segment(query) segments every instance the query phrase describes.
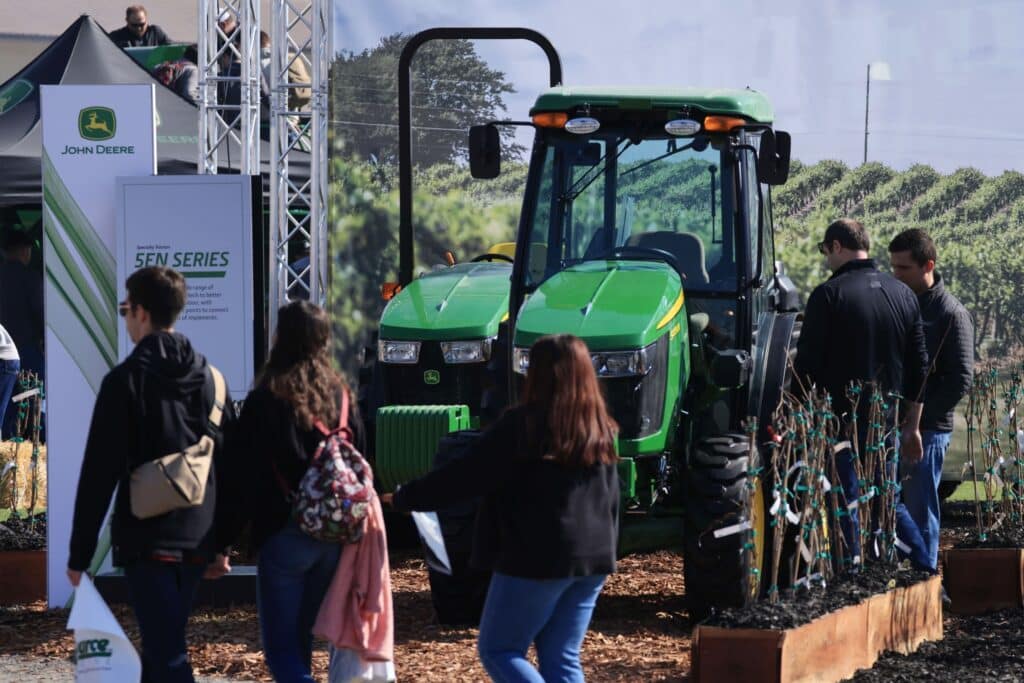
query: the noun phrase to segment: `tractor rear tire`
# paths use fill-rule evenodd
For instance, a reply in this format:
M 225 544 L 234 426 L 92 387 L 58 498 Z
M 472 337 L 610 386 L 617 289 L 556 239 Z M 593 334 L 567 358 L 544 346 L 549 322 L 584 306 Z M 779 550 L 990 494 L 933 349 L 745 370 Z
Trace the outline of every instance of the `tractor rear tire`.
M 743 434 L 731 433 L 701 440 L 696 445 L 688 472 L 688 495 L 685 519 L 684 566 L 685 589 L 691 619 L 695 622 L 706 617 L 713 609 L 742 606 L 748 590 L 748 578 L 751 569 L 744 546 L 749 535 L 743 531 L 715 538 L 714 531 L 751 521 L 750 505 L 752 497 L 747 484 L 747 473 L 749 466 L 749 437 Z M 756 529 L 756 534 L 763 534 L 763 529 Z

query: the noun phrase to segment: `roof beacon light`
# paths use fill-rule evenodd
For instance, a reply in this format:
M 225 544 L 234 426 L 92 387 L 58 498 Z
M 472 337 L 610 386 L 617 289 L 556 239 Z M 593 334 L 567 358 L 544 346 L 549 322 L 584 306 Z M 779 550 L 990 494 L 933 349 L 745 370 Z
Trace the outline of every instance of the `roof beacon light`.
M 597 119 L 589 117 L 578 117 L 567 121 L 564 126 L 565 130 L 574 134 L 583 135 L 592 133 L 596 131 L 600 128 L 600 123 Z
M 701 126 L 701 122 L 690 119 L 675 119 L 667 122 L 664 127 L 665 131 L 669 134 L 674 136 L 687 137 L 692 136 L 699 132 Z
M 736 128 L 746 125 L 746 121 L 742 118 L 726 116 L 707 116 L 704 121 L 704 127 L 707 132 L 728 132 Z
M 564 126 L 568 119 L 568 115 L 563 112 L 541 112 L 533 116 L 532 120 L 535 125 L 539 127 L 552 128 L 560 128 Z

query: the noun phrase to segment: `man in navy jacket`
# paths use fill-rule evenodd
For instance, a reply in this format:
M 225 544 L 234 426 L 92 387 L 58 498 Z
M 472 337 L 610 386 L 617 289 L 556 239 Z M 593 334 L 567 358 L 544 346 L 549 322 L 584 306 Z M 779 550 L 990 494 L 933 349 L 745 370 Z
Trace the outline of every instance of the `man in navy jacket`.
M 903 484 L 903 499 L 926 544 L 932 567 L 937 567 L 940 523 L 940 502 L 938 491 L 942 473 L 944 456 L 949 446 L 954 425 L 954 409 L 972 386 L 974 363 L 974 327 L 971 317 L 960 301 L 945 288 L 941 275 L 935 269 L 937 251 L 931 238 L 925 230 L 911 229 L 898 234 L 889 244 L 890 263 L 895 276 L 915 292 L 920 306 L 930 363 L 924 394 L 921 424 L 923 455 L 921 462 L 909 469 L 909 478 Z

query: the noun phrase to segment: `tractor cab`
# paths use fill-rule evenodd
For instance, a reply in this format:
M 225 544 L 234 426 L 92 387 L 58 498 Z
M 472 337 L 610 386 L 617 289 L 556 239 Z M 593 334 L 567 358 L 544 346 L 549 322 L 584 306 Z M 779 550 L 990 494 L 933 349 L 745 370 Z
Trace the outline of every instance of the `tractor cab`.
M 622 453 L 661 453 L 672 440 L 686 391 L 696 394 L 686 414 L 702 421 L 700 432 L 737 430 L 751 400 L 754 338 L 762 313 L 794 305 L 792 286 L 776 276 L 767 186 L 784 181 L 788 162 L 788 135 L 772 131 L 772 109 L 765 96 L 751 90 L 555 88 L 540 95 L 530 113 L 536 133 L 520 224 L 510 303 L 514 327 L 511 369 L 524 375 L 530 346 L 541 334 L 571 331 L 586 340 L 622 431 Z M 483 177 L 494 172 L 493 134 L 484 125 L 472 135 L 474 171 Z

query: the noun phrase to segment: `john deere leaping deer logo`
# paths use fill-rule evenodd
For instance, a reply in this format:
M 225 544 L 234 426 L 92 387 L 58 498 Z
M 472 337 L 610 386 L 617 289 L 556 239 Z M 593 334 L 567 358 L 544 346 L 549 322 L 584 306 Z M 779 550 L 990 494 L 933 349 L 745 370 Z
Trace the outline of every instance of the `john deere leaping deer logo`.
M 114 137 L 116 130 L 116 118 L 113 110 L 103 107 L 86 107 L 79 112 L 78 125 L 80 135 L 83 139 L 93 141 L 101 141 L 108 140 Z

